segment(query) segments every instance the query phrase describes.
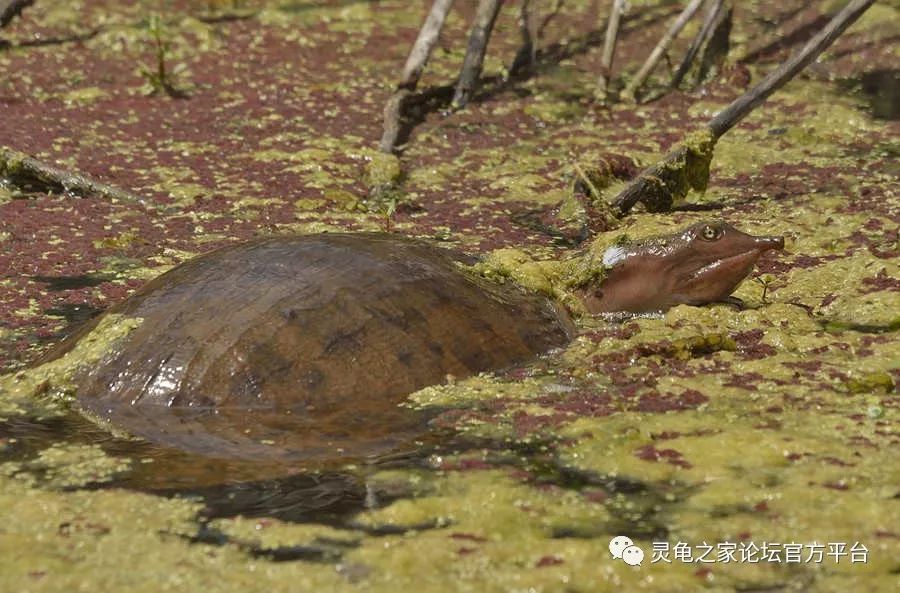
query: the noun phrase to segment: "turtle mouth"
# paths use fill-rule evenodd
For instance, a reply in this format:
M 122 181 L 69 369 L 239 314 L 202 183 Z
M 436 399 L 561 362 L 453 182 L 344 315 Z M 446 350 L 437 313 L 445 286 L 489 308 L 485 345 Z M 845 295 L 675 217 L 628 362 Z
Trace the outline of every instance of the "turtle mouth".
M 731 255 L 717 257 L 701 266 L 688 274 L 685 279 L 685 284 L 697 290 L 716 292 L 716 288 L 720 286 L 722 291 L 733 289 L 749 274 L 753 266 L 762 254 L 771 250 L 780 250 L 784 248 L 784 237 L 759 237 L 754 239 L 751 245 L 746 249 Z
M 688 278 L 688 282 L 694 282 L 708 280 L 717 277 L 726 276 L 730 278 L 731 276 L 740 275 L 743 270 L 754 263 L 760 254 L 755 251 L 746 251 L 732 256 L 716 259 L 711 262 L 706 264 L 692 272 Z

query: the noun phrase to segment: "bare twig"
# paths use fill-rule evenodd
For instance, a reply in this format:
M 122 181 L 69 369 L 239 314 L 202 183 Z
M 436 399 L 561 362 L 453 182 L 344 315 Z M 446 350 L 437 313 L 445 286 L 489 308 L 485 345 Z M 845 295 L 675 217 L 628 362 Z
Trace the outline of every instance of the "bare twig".
M 651 211 L 664 211 L 670 209 L 674 200 L 685 196 L 690 188 L 704 190 L 709 176 L 709 164 L 713 155 L 713 148 L 718 139 L 778 89 L 794 77 L 809 63 L 826 49 L 873 4 L 875 0 L 852 0 L 828 22 L 826 26 L 797 53 L 753 88 L 734 101 L 710 120 L 704 129 L 688 135 L 684 141 L 673 149 L 658 162 L 644 171 L 613 200 L 613 207 L 621 214 L 628 213 L 636 203 L 641 202 Z
M 752 89 L 734 101 L 711 120 L 708 125 L 717 139 L 730 129 L 773 93 L 794 77 L 829 46 L 873 4 L 875 0 L 851 0 L 844 8 L 831 19 L 821 31 L 817 34 L 796 54 Z
M 453 4 L 453 0 L 435 0 L 414 44 L 407 59 L 398 87 L 414 90 L 433 49 L 437 42 L 445 20 Z
M 34 0 L 0 0 L 0 27 L 4 27 L 14 18 L 21 13 L 23 9 L 33 4 Z
M 545 30 L 555 17 L 559 15 L 564 5 L 565 0 L 556 0 L 553 9 L 542 19 L 541 24 L 537 27 L 537 32 L 535 36 L 538 40 L 542 39 Z
M 733 8 L 730 2 L 726 2 L 721 10 L 715 14 L 710 34 L 701 48 L 694 84 L 698 85 L 717 73 L 727 58 L 730 48 L 730 39 L 733 15 Z
M 458 108 L 465 106 L 470 98 L 481 72 L 486 49 L 502 0 L 480 0 L 478 6 L 474 23 L 470 35 L 466 54 L 454 95 L 453 105 Z
M 545 29 L 559 14 L 566 0 L 556 0 L 552 9 L 537 24 L 537 17 L 532 7 L 530 0 L 522 0 L 520 7 L 520 26 L 523 43 L 517 53 L 509 70 L 510 75 L 515 75 L 534 66 L 537 60 L 538 49 L 537 45 L 543 37 Z
M 453 0 L 435 0 L 414 44 L 407 59 L 402 75 L 395 92 L 389 99 L 384 109 L 384 126 L 379 148 L 382 152 L 391 153 L 395 148 L 400 131 L 400 120 L 406 100 L 415 89 L 433 49 L 437 42 L 445 20 L 453 4 Z
M 701 6 L 704 0 L 692 0 L 676 19 L 660 40 L 636 75 L 623 92 L 623 97 L 627 99 L 634 99 L 636 91 L 642 86 L 676 37 Z
M 724 6 L 725 0 L 712 0 L 709 8 L 707 11 L 702 27 L 691 43 L 684 57 L 670 83 L 670 88 L 677 88 L 690 68 L 702 46 L 712 34 L 716 22 Z
M 604 43 L 604 47 L 601 59 L 601 72 L 598 78 L 597 87 L 597 96 L 601 99 L 605 99 L 608 87 L 616 47 L 621 16 L 625 4 L 625 0 L 613 0 L 610 12 Z
M 95 195 L 118 201 L 146 206 L 147 204 L 145 199 L 123 189 L 103 183 L 76 172 L 66 171 L 32 157 L 24 153 L 5 148 L 0 148 L 0 176 L 6 177 L 15 182 L 28 182 L 37 183 L 59 189 L 65 192 L 77 194 L 84 196 Z
M 531 4 L 530 0 L 521 0 L 520 7 L 519 26 L 522 39 L 522 43 L 509 69 L 510 75 L 514 75 L 520 71 L 531 68 L 535 61 L 536 55 L 534 14 L 531 8 Z
M 399 88 L 391 95 L 386 104 L 384 110 L 384 116 L 383 133 L 379 146 L 379 150 L 384 153 L 392 153 L 396 147 L 401 130 L 400 122 L 406 101 L 413 92 L 406 88 Z

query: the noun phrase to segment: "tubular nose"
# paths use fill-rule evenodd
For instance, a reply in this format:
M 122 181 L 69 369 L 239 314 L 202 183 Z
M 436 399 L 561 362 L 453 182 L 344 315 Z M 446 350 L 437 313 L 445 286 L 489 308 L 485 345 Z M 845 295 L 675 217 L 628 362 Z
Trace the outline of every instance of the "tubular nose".
M 785 245 L 784 237 L 780 236 L 768 236 L 766 237 L 759 237 L 755 240 L 757 244 L 761 249 L 766 250 L 771 249 L 780 250 L 784 249 L 784 243 Z

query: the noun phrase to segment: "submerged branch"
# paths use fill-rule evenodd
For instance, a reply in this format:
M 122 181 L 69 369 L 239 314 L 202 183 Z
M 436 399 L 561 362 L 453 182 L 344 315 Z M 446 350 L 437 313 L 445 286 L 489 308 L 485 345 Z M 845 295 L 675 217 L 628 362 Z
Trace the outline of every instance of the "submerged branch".
M 8 178 L 15 183 L 35 183 L 61 190 L 67 193 L 72 193 L 84 196 L 94 195 L 118 201 L 146 206 L 146 199 L 121 188 L 100 182 L 80 173 L 64 170 L 39 160 L 24 153 L 5 148 L 0 148 L 0 176 Z
M 690 189 L 705 190 L 709 174 L 709 164 L 713 155 L 713 148 L 718 139 L 772 94 L 795 76 L 809 63 L 826 49 L 873 4 L 875 0 L 851 0 L 805 47 L 745 94 L 739 97 L 709 121 L 703 130 L 688 135 L 684 141 L 673 149 L 658 162 L 644 171 L 613 200 L 612 205 L 621 214 L 625 214 L 640 201 L 649 211 L 665 211 L 670 209 L 674 201 L 684 197 Z

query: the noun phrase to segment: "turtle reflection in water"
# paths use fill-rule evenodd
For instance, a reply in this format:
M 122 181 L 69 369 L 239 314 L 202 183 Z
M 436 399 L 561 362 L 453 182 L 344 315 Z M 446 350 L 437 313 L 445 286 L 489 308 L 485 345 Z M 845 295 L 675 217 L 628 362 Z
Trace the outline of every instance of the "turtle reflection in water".
M 575 332 L 568 313 L 548 297 L 526 292 L 513 283 L 497 284 L 464 270 L 465 257 L 422 241 L 377 234 L 324 234 L 270 238 L 230 247 L 193 259 L 158 277 L 110 312 L 143 319 L 97 366 L 80 370 L 75 379 L 78 401 L 86 411 L 151 442 L 210 457 L 268 461 L 350 459 L 385 453 L 425 431 L 423 418 L 398 405 L 413 391 L 445 380 L 522 363 L 569 341 Z M 599 287 L 584 287 L 577 292 L 587 312 L 661 310 L 678 303 L 698 304 L 727 298 L 764 251 L 784 246 L 781 238 L 751 237 L 722 222 L 697 224 L 671 237 L 611 248 L 604 258 L 608 277 Z M 76 335 L 50 355 L 59 356 L 73 347 Z

